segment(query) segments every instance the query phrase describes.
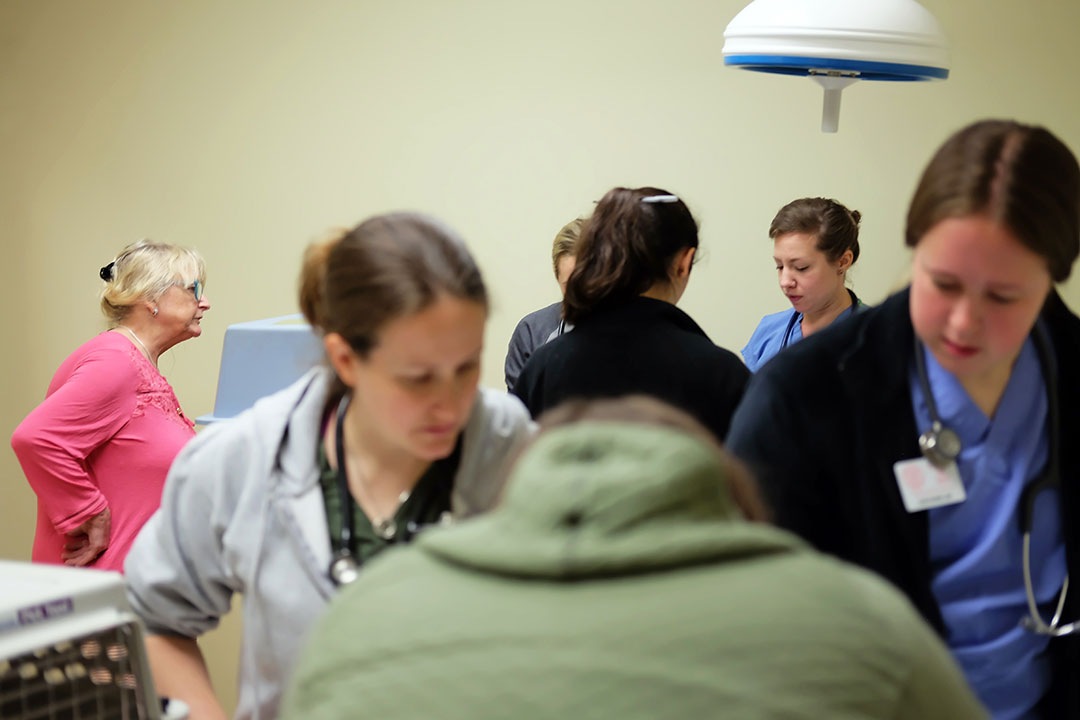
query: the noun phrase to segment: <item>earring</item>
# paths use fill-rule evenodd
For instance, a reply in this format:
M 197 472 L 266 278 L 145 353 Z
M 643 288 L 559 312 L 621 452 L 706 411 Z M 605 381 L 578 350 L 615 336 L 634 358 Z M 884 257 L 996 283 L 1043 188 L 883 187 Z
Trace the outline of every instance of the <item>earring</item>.
M 157 307 L 154 307 L 152 310 L 152 314 L 153 316 L 157 316 L 159 311 Z

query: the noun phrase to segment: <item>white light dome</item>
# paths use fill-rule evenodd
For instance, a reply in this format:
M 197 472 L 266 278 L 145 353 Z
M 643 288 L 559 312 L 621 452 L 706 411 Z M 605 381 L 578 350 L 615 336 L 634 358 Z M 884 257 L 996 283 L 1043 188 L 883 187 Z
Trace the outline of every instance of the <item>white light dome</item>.
M 949 75 L 947 43 L 942 29 L 932 14 L 914 0 L 754 0 L 735 17 L 725 30 L 725 65 L 766 72 L 812 76 L 827 89 L 822 131 L 836 132 L 840 89 L 856 80 L 915 81 L 945 79 Z

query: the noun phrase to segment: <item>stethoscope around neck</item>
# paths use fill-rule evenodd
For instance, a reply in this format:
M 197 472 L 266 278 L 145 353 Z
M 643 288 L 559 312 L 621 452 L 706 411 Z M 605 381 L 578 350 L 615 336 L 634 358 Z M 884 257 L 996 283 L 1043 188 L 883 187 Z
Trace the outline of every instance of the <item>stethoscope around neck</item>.
M 350 397 L 347 393 L 339 401 L 336 412 L 335 439 L 335 449 L 337 462 L 336 479 L 336 488 L 339 499 L 341 528 L 339 536 L 333 544 L 333 552 L 327 573 L 332 582 L 339 587 L 350 584 L 358 578 L 361 563 L 354 549 L 356 503 L 349 488 L 345 457 L 344 432 L 344 420 Z M 391 519 L 377 532 L 384 539 L 394 543 L 407 543 L 423 528 L 418 522 L 411 521 L 400 527 Z M 449 520 L 449 513 L 443 513 L 442 523 L 447 524 Z
M 1020 499 L 1020 523 L 1023 540 L 1022 565 L 1026 598 L 1029 614 L 1021 619 L 1021 626 L 1036 634 L 1057 637 L 1068 635 L 1080 629 L 1080 623 L 1060 624 L 1069 584 L 1067 572 L 1057 599 L 1055 613 L 1049 622 L 1045 622 L 1037 604 L 1031 575 L 1030 550 L 1035 502 L 1038 494 L 1044 490 L 1060 487 L 1060 421 L 1057 388 L 1057 374 L 1048 336 L 1040 323 L 1035 324 L 1032 333 L 1044 380 L 1047 395 L 1049 428 L 1048 459 L 1042 471 L 1023 488 Z M 943 470 L 957 461 L 962 449 L 962 442 L 955 432 L 943 424 L 932 393 L 926 368 L 924 344 L 916 337 L 914 357 L 917 376 L 931 420 L 931 427 L 920 435 L 918 441 L 923 456 L 936 467 Z
M 803 315 L 793 309 L 791 317 L 790 317 L 785 331 L 781 339 L 780 351 L 786 349 L 790 343 L 790 337 L 795 325 Z M 859 300 L 853 291 L 847 290 L 851 300 L 851 305 L 848 310 L 850 315 L 854 315 L 858 310 L 859 304 Z

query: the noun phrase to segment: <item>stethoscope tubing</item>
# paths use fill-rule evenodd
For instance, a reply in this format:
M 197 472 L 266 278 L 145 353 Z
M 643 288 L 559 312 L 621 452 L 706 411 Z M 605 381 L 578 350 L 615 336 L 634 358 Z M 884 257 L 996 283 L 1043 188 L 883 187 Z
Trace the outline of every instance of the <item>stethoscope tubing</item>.
M 796 323 L 803 315 L 792 308 L 792 316 L 790 317 L 785 331 L 783 335 L 780 350 L 786 349 L 790 343 L 790 337 Z M 856 313 L 859 306 L 859 300 L 853 291 L 847 290 L 852 302 L 848 312 L 852 315 Z
M 354 548 L 356 503 L 349 488 L 344 439 L 344 420 L 351 397 L 347 392 L 338 403 L 336 414 L 335 433 L 335 448 L 337 464 L 336 475 L 336 487 L 339 499 L 341 528 L 339 535 L 332 548 L 332 557 L 328 570 L 329 577 L 338 586 L 349 584 L 356 579 L 361 563 Z M 393 543 L 408 543 L 422 528 L 421 523 L 410 520 L 404 527 L 391 530 L 391 534 L 383 537 Z M 419 506 L 419 518 L 429 508 L 432 501 L 430 496 L 426 502 Z
M 349 402 L 349 394 L 345 393 L 339 401 L 336 414 L 335 437 L 335 448 L 337 464 L 336 482 L 341 510 L 341 530 L 339 538 L 339 551 L 347 551 L 352 555 L 353 547 L 353 539 L 355 535 L 355 515 L 353 511 L 353 499 L 349 489 L 347 471 L 345 467 L 346 458 L 344 444 L 344 421 Z

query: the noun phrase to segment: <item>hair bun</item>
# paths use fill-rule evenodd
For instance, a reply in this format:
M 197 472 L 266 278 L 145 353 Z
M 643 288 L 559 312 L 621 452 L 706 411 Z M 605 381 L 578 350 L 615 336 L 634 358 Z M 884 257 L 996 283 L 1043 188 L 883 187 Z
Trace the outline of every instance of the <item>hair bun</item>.
M 852 210 L 851 213 L 854 222 L 857 226 L 861 219 L 861 213 L 857 210 Z
M 304 253 L 300 277 L 299 304 L 302 314 L 311 326 L 325 333 L 325 282 L 329 256 L 332 252 L 350 232 L 348 228 L 333 228 L 324 237 L 309 244 Z

